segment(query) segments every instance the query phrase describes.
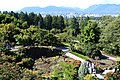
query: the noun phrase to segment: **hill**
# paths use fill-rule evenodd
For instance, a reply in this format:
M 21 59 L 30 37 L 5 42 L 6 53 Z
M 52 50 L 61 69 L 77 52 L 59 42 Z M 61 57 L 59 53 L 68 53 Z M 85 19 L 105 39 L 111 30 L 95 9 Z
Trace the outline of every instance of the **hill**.
M 63 7 L 49 6 L 47 7 L 42 8 L 40 7 L 26 7 L 20 10 L 21 11 L 25 12 L 29 12 L 42 13 L 49 13 L 47 14 L 52 13 L 60 13 L 65 14 L 63 13 L 68 13 L 73 12 L 71 13 L 75 12 L 79 12 L 83 11 L 79 8 L 75 8 Z
M 120 4 L 101 4 L 97 5 L 93 5 L 84 10 L 84 13 L 88 13 L 99 14 L 120 14 Z
M 97 5 L 93 5 L 85 9 L 75 8 L 67 7 L 63 7 L 49 6 L 43 8 L 39 7 L 26 7 L 20 10 L 20 11 L 27 12 L 42 13 L 49 14 L 53 13 L 51 14 L 60 14 L 71 13 L 75 13 L 90 14 L 120 14 L 120 4 L 99 4 Z

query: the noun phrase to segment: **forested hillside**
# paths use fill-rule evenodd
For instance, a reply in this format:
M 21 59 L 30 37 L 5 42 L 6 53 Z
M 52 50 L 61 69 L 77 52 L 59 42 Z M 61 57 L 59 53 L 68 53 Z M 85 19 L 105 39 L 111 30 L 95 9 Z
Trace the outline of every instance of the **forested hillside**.
M 0 13 L 0 79 L 3 80 L 38 80 L 43 78 L 42 73 L 43 75 L 46 70 L 47 72 L 47 69 L 43 70 L 38 70 L 34 67 L 35 65 L 36 64 L 41 62 L 42 64 L 42 61 L 46 62 L 45 58 L 48 58 L 47 62 L 48 61 L 53 62 L 55 64 L 59 61 L 61 57 L 59 56 L 63 54 L 61 51 L 52 49 L 48 47 L 53 46 L 60 47 L 67 46 L 64 44 L 69 44 L 68 48 L 69 47 L 71 51 L 77 52 L 85 56 L 91 57 L 92 59 L 94 55 L 96 56 L 100 56 L 99 52 L 97 55 L 97 51 L 103 51 L 107 54 L 115 55 L 116 56 L 120 56 L 120 16 L 116 17 L 109 16 L 95 17 L 80 17 L 66 18 L 62 16 L 55 16 L 47 15 L 44 17 L 40 15 L 42 14 L 36 14 L 32 12 L 30 13 L 19 12 L 21 13 L 9 12 L 5 11 Z M 57 68 L 54 70 L 60 69 L 61 71 L 60 75 L 58 73 L 60 72 L 53 71 L 51 75 L 49 78 L 54 79 L 54 80 L 64 78 L 64 79 L 68 79 L 69 77 L 69 80 L 78 79 L 77 72 L 74 65 L 66 65 L 66 63 L 62 63 L 60 66 L 64 67 L 62 68 Z M 15 46 L 23 46 L 18 51 L 14 52 L 10 51 L 10 49 Z M 60 57 L 49 59 L 49 57 L 51 57 L 55 56 L 57 55 Z M 48 72 L 52 72 L 51 68 Z M 66 76 L 60 76 L 61 75 L 68 75 Z M 96 52 L 96 54 L 93 53 Z

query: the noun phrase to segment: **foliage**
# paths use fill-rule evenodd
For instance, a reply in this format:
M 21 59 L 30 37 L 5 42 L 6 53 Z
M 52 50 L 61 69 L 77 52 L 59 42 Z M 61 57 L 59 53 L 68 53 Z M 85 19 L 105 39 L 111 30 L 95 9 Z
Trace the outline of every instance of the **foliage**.
M 87 25 L 87 27 L 86 25 L 82 31 L 81 29 L 80 42 L 85 43 L 92 42 L 93 43 L 97 43 L 99 39 L 99 29 L 97 28 L 97 24 L 98 23 L 94 22 L 89 21 Z
M 120 55 L 118 54 L 120 51 L 120 37 L 119 39 L 120 35 L 119 36 L 120 29 L 120 25 L 119 27 L 120 22 L 120 18 L 118 17 L 112 21 L 110 21 L 107 25 L 102 28 L 101 29 L 102 33 L 100 37 L 100 40 L 99 40 L 103 48 L 103 50 L 107 52 L 115 55 Z
M 1 41 L 3 42 L 7 40 L 11 42 L 14 42 L 15 41 L 14 36 L 15 34 L 19 33 L 19 31 L 14 24 L 10 23 L 11 24 L 0 24 L 0 33 L 2 37 L 1 39 L 3 39 Z
M 82 34 L 78 35 L 78 39 L 80 43 L 79 45 L 81 45 L 81 48 L 84 55 L 91 56 L 92 52 L 93 54 L 93 50 L 95 50 L 97 48 L 96 45 L 98 43 L 100 32 L 99 33 L 99 28 L 97 26 L 97 22 L 88 21 L 87 25 L 82 29 L 81 28 L 81 33 Z
M 91 57 L 92 54 L 94 50 L 96 50 L 97 47 L 96 46 L 94 43 L 89 42 L 89 43 L 82 44 L 83 46 L 82 45 L 82 50 L 83 54 L 85 54 L 87 56 Z
M 19 65 L 24 67 L 25 68 L 32 68 L 34 64 L 34 60 L 31 58 L 24 58 L 21 60 L 22 61 L 18 63 Z
M 120 61 L 120 57 L 117 57 L 116 59 L 119 63 Z
M 6 48 L 2 45 L 4 44 L 0 43 L 0 52 L 2 52 L 6 51 Z
M 59 34 L 61 31 L 58 29 L 57 29 L 54 28 L 49 31 L 54 34 Z
M 104 77 L 105 80 L 119 80 L 120 78 L 120 62 L 119 62 L 113 67 L 115 68 L 115 72 L 111 72 L 107 73 Z
M 41 80 L 42 79 L 41 75 L 41 71 L 37 70 L 31 70 L 25 69 L 23 73 L 23 78 L 22 76 L 21 80 Z
M 15 45 L 32 46 L 30 45 L 37 46 L 57 46 L 61 44 L 61 42 L 69 43 L 69 45 L 70 49 L 80 51 L 83 55 L 73 52 L 73 54 L 82 58 L 86 60 L 90 60 L 85 56 L 90 56 L 91 58 L 91 55 L 96 56 L 100 56 L 100 53 L 98 47 L 100 47 L 100 49 L 112 54 L 120 56 L 120 33 L 119 35 L 120 30 L 120 16 L 116 17 L 108 16 L 99 17 L 98 19 L 94 19 L 94 17 L 92 21 L 89 17 L 77 17 L 69 18 L 61 16 L 57 16 L 47 15 L 43 17 L 41 14 L 36 14 L 32 12 L 30 13 L 26 13 L 22 12 L 18 13 L 12 11 L 10 12 L 5 11 L 0 13 L 0 70 L 0 78 L 2 79 L 4 78 L 8 80 L 9 77 L 12 80 L 14 79 L 14 76 L 19 78 L 18 79 L 23 75 L 22 73 L 22 69 L 21 67 L 26 68 L 32 68 L 34 63 L 35 59 L 37 59 L 42 55 L 46 56 L 47 57 L 52 55 L 48 53 L 48 51 L 53 54 L 54 50 L 48 49 L 45 48 L 44 50 L 39 48 L 35 49 L 35 51 L 27 51 L 31 49 L 23 49 L 19 50 L 16 52 L 11 52 L 5 49 L 3 45 L 6 41 L 10 41 L 10 44 L 14 43 Z M 73 66 L 67 64 L 67 65 L 63 63 L 53 72 L 55 77 L 59 79 L 63 78 L 68 80 L 73 78 L 75 76 L 76 72 Z M 27 70 L 23 72 L 24 73 L 23 80 L 41 78 L 40 74 L 41 74 L 42 71 Z M 86 66 L 82 65 L 82 67 L 80 67 L 78 73 L 80 78 L 81 75 L 81 80 L 87 74 L 86 70 L 88 70 Z M 118 71 L 109 75 L 111 79 L 116 79 L 118 75 L 119 77 L 119 72 L 120 68 L 119 65 L 116 65 L 117 70 Z M 40 50 L 41 52 L 40 53 L 36 50 Z M 57 71 L 57 69 L 59 69 L 62 71 Z M 1 73 L 2 70 L 3 73 Z M 87 77 L 89 76 L 88 74 Z
M 85 62 L 81 63 L 81 64 L 78 71 L 78 76 L 80 80 L 83 80 L 86 74 L 87 76 L 88 72 L 88 67 L 86 66 L 86 62 Z
M 102 54 L 101 54 L 100 50 L 96 49 L 97 50 L 94 50 L 91 56 L 94 60 L 97 56 L 100 60 Z
M 62 42 L 67 42 L 69 38 L 69 35 L 66 33 L 59 33 L 61 34 L 57 34 L 56 37 L 58 37 L 58 39 Z
M 60 43 L 57 39 L 53 34 L 50 33 L 44 36 L 44 43 L 48 45 L 55 46 Z
M 45 29 L 50 30 L 52 29 L 52 16 L 50 15 L 46 15 L 44 19 L 45 27 Z
M 77 36 L 80 32 L 79 28 L 79 24 L 76 18 L 74 17 L 72 18 L 70 24 L 71 22 L 70 27 L 73 29 L 72 34 L 73 36 Z
M 52 77 L 55 78 L 55 77 L 59 80 L 73 80 L 74 77 L 76 73 L 75 66 L 72 64 L 66 64 L 65 62 L 61 62 L 54 70 L 52 73 Z
M 119 80 L 120 78 L 120 74 L 118 73 L 114 73 L 110 72 L 108 73 L 104 76 L 104 80 Z
M 2 65 L 0 65 L 0 80 L 18 80 L 19 79 L 20 80 L 22 78 L 23 74 L 22 72 L 23 72 L 22 68 L 17 65 L 13 63 L 13 64 L 6 62 Z
M 96 76 L 93 76 L 89 74 L 87 74 L 84 78 L 84 80 L 98 80 Z

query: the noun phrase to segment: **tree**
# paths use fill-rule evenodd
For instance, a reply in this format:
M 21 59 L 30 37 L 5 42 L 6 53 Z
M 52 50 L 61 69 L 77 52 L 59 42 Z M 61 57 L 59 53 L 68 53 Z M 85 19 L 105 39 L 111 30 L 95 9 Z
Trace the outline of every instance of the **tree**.
M 59 16 L 58 19 L 58 26 L 61 31 L 65 28 L 64 20 L 63 16 Z
M 60 43 L 54 35 L 50 33 L 49 33 L 45 35 L 43 39 L 44 40 L 44 44 L 50 45 L 51 46 L 55 46 L 59 43 L 60 45 Z
M 98 29 L 97 24 L 98 23 L 89 21 L 87 25 L 88 26 L 85 26 L 82 30 L 81 28 L 81 33 L 78 37 L 78 39 L 80 42 L 81 48 L 83 53 L 88 56 L 92 56 L 91 55 L 93 52 L 93 50 L 96 50 L 99 39 L 100 32 L 99 31 L 99 27 Z
M 21 45 L 19 44 L 24 45 L 32 44 L 31 43 L 31 37 L 29 31 L 26 29 L 22 30 L 21 31 L 19 34 L 14 35 L 15 40 L 17 43 L 17 44 Z
M 32 41 L 35 42 L 32 44 L 37 45 L 41 45 L 46 44 L 44 42 L 44 38 L 47 33 L 48 35 L 48 31 L 43 29 L 38 29 L 33 33 L 32 37 Z M 31 28 L 32 28 L 32 27 L 31 26 Z M 34 29 L 34 28 L 33 27 L 33 29 Z
M 89 43 L 90 42 L 94 43 L 98 43 L 100 32 L 99 31 L 99 27 L 98 29 L 97 24 L 98 23 L 94 22 L 89 21 L 87 25 L 87 27 L 86 25 L 82 31 L 81 29 L 80 42 L 85 43 Z
M 39 13 L 37 18 L 38 20 L 38 26 L 43 29 L 44 28 L 44 24 L 42 15 L 40 14 Z
M 2 23 L 6 16 L 5 14 L 0 13 L 0 25 Z
M 52 28 L 59 29 L 58 22 L 58 16 L 53 16 L 52 19 Z
M 72 34 L 73 36 L 77 36 L 77 34 L 78 34 L 80 29 L 79 28 L 79 24 L 76 18 L 74 17 L 71 19 L 70 26 L 73 30 Z
M 34 21 L 35 23 L 35 20 L 36 16 L 35 18 L 36 14 L 35 16 L 34 12 L 31 12 L 31 14 L 30 12 L 28 16 L 29 20 L 28 18 L 29 22 L 28 20 L 28 25 L 35 25 Z
M 44 19 L 45 29 L 50 30 L 52 29 L 52 16 L 50 15 L 46 15 L 46 17 Z
M 26 21 L 22 23 L 22 29 L 27 29 L 28 27 L 27 21 Z
M 8 24 L 1 24 L 0 27 L 0 33 L 2 37 L 2 38 L 4 41 L 9 40 L 7 41 L 14 42 L 15 40 L 14 35 L 18 33 L 19 33 L 19 29 L 13 24 L 12 23 Z
M 10 16 L 9 14 L 0 14 L 0 23 L 9 23 L 14 22 L 15 18 L 14 16 Z
M 102 33 L 100 37 L 100 41 L 99 39 L 101 46 L 102 44 L 103 50 L 104 50 L 115 55 L 120 55 L 120 54 L 117 53 L 120 53 L 120 38 L 119 31 L 120 33 L 120 28 L 119 23 L 120 25 L 120 19 L 118 18 L 116 18 L 116 19 L 110 22 L 109 23 L 108 25 L 101 29 L 102 31 Z
M 83 27 L 86 26 L 85 19 L 84 21 L 83 17 L 80 17 L 79 20 L 79 28 L 81 29 L 85 28 Z
M 28 14 L 23 12 L 20 12 L 19 15 L 18 15 L 20 20 L 24 21 L 28 21 Z

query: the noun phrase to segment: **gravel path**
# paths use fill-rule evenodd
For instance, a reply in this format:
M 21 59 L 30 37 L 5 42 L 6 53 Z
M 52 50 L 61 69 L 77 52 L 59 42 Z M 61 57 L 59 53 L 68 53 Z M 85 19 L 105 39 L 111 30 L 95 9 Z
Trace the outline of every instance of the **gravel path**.
M 61 50 L 65 53 L 65 55 L 76 60 L 78 60 L 82 62 L 86 61 L 85 60 L 77 56 L 72 54 L 73 53 L 70 53 L 68 48 L 56 47 L 54 48 Z
M 115 61 L 117 61 L 116 58 L 105 54 L 102 52 L 102 55 L 108 57 L 108 59 Z
M 105 55 L 107 54 L 101 54 L 103 55 L 107 57 L 108 57 L 108 59 L 115 61 L 116 61 L 116 58 L 115 58 L 111 56 Z

